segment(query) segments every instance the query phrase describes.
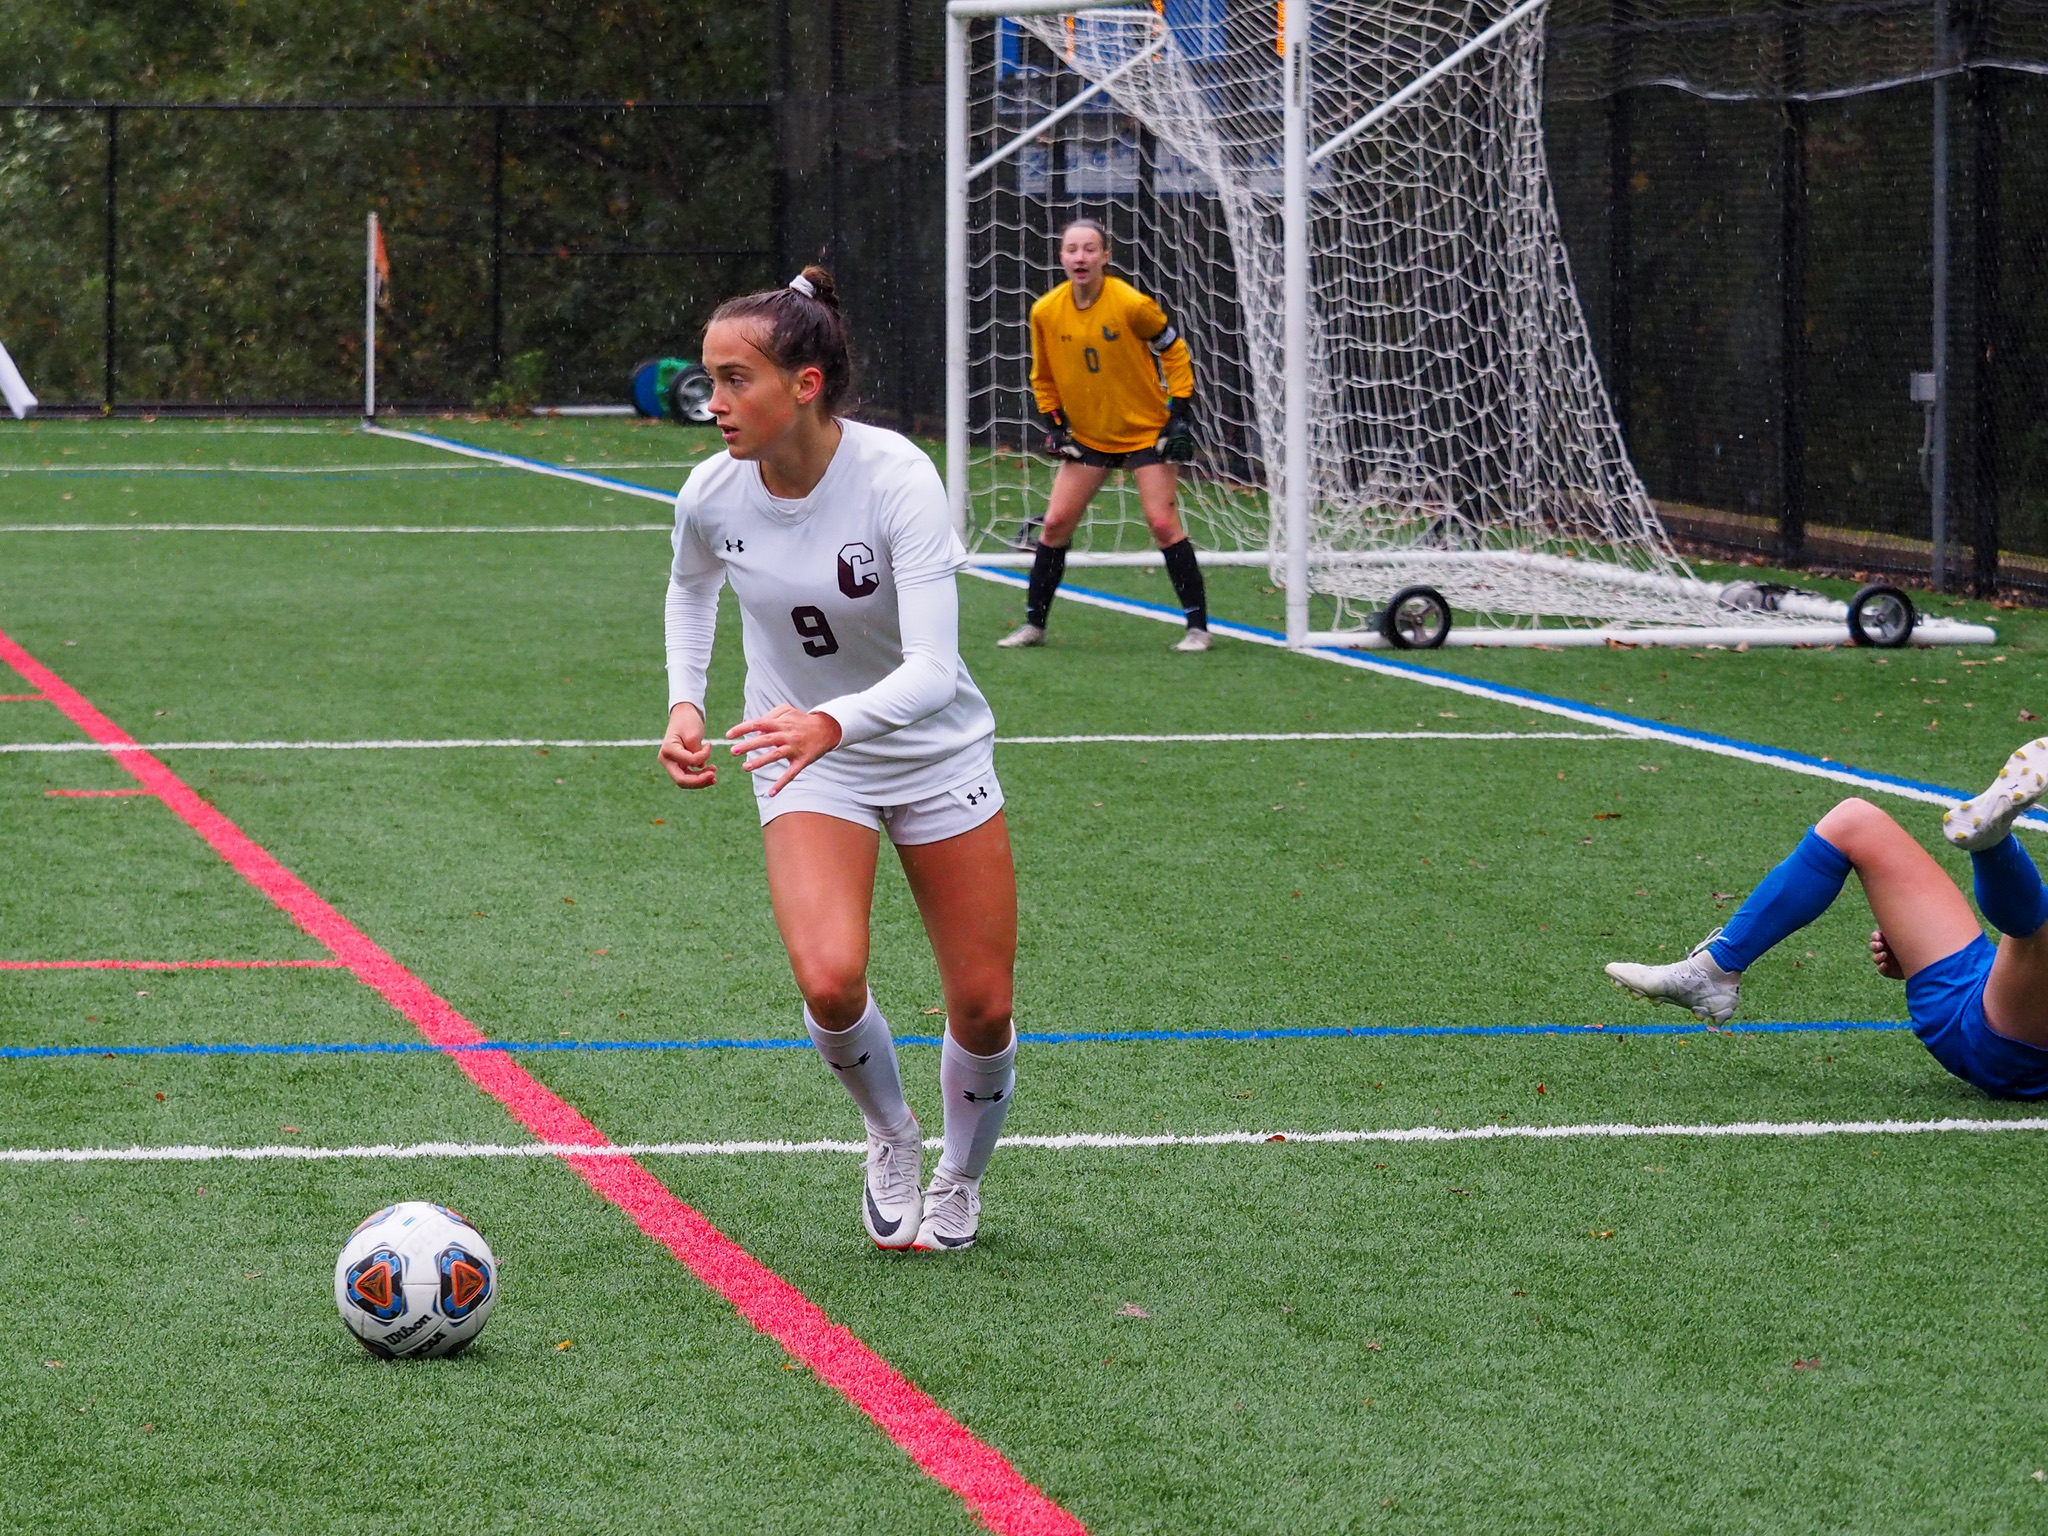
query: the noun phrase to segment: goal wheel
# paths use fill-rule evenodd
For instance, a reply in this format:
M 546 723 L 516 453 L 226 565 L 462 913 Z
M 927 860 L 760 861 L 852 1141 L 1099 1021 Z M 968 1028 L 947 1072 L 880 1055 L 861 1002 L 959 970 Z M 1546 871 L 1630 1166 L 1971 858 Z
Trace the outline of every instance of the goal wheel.
M 1443 644 L 1450 630 L 1451 616 L 1447 600 L 1434 588 L 1424 585 L 1413 585 L 1400 590 L 1392 597 L 1379 617 L 1380 632 L 1391 646 L 1401 649 L 1435 649 Z
M 713 419 L 709 404 L 714 385 L 711 375 L 701 364 L 693 363 L 676 374 L 669 387 L 668 396 L 669 414 L 674 420 L 706 425 Z
M 1862 588 L 1848 603 L 1847 626 L 1853 643 L 1859 647 L 1899 648 L 1909 643 L 1918 618 L 1914 606 L 1904 592 L 1890 584 L 1874 583 Z

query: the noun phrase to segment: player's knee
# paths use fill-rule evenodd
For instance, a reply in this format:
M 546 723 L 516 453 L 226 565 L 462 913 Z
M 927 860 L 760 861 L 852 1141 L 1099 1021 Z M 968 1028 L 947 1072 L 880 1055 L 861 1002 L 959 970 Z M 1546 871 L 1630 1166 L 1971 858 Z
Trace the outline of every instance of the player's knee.
M 1815 830 L 1822 838 L 1853 859 L 1857 847 L 1875 835 L 1881 835 L 1896 825 L 1884 811 L 1860 797 L 1851 797 L 1840 802 L 1816 823 Z
M 811 956 L 802 958 L 792 957 L 792 968 L 800 991 L 814 1019 L 829 1028 L 846 1028 L 857 1022 L 865 1010 L 868 990 L 864 968 L 848 959 L 828 956 Z
M 976 1054 L 993 1054 L 1005 1048 L 1010 1039 L 1012 1009 L 1009 989 L 991 986 L 949 1000 L 947 1029 L 963 1047 Z

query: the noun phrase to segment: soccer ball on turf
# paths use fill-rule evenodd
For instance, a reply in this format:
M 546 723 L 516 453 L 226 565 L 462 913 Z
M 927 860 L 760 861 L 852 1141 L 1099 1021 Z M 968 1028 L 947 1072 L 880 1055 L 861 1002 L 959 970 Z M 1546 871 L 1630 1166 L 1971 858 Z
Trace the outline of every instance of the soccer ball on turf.
M 482 1331 L 498 1296 L 498 1264 L 486 1240 L 468 1220 L 447 1207 L 425 1201 L 408 1201 L 386 1207 L 361 1222 L 344 1245 L 335 1268 L 335 1301 L 344 1326 L 370 1351 L 383 1359 L 443 1357 L 461 1350 Z

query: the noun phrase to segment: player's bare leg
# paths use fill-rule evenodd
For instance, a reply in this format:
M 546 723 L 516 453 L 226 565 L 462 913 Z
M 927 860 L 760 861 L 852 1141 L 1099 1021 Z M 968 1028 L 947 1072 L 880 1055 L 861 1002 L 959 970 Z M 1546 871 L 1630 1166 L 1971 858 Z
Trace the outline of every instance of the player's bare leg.
M 1199 653 L 1210 649 L 1205 587 L 1194 547 L 1177 513 L 1178 465 L 1170 461 L 1138 467 L 1133 473 L 1150 533 L 1165 558 L 1166 567 L 1188 624 L 1187 632 L 1171 649 L 1185 653 Z
M 1905 978 L 1970 945 L 1983 932 L 1965 897 L 1931 854 L 1888 814 L 1866 800 L 1854 798 L 1840 802 L 1816 823 L 1816 832 L 1841 852 L 1854 867 L 1886 945 Z
M 933 946 L 948 1013 L 940 1079 L 945 1102 L 944 1151 L 926 1194 L 915 1246 L 922 1250 L 949 1251 L 972 1245 L 978 1230 L 980 1180 L 995 1146 L 1014 1091 L 1015 1036 L 1011 1017 L 1017 920 L 1014 868 L 1005 817 L 1001 813 L 967 833 L 935 843 L 900 847 L 898 853 Z
M 1064 573 L 1067 549 L 1091 500 L 1112 472 L 1105 468 L 1068 461 L 1061 464 L 1055 474 L 1029 583 L 1025 623 L 997 643 L 1002 648 L 1034 647 L 1043 644 L 1052 602 Z
M 914 1242 L 921 1213 L 922 1133 L 905 1100 L 890 1031 L 867 986 L 871 908 L 879 842 L 877 830 L 814 812 L 789 812 L 768 823 L 763 832 L 771 902 L 797 985 L 805 1000 L 806 1025 L 815 1046 L 862 1111 L 868 1142 L 862 1194 L 862 1221 L 877 1246 L 901 1250 Z

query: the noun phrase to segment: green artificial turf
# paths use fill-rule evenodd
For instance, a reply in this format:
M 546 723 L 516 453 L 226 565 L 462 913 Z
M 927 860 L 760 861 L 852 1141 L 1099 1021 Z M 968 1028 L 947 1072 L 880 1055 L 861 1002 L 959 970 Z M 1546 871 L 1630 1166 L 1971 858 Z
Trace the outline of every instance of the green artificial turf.
M 989 1175 L 982 1243 L 945 1263 L 875 1253 L 859 1231 L 854 1160 L 823 1153 L 649 1159 L 662 1181 L 865 1340 L 1097 1532 L 2032 1530 L 2045 1520 L 2038 1132 L 2005 1134 L 1005 1150 Z M 1130 1042 L 1023 1046 L 1013 1133 L 1171 1133 L 2026 1116 L 1947 1077 L 1904 1029 L 1623 1036 L 1616 1025 L 1677 1022 L 1611 990 L 1603 960 L 1674 957 L 1714 926 L 1841 791 L 1833 784 L 1652 741 L 1402 741 L 1004 745 L 997 751 L 1021 873 L 1020 1029 L 1138 1032 Z M 71 1531 L 355 1531 L 444 1509 L 493 1531 L 969 1531 L 964 1507 L 559 1165 L 494 1161 L 0 1165 L 0 1280 L 18 1318 L 0 1358 L 0 1526 Z M 0 429 L 0 626 L 143 742 L 652 738 L 661 731 L 663 534 L 8 533 L 50 521 L 517 527 L 662 523 L 657 503 L 508 470 L 404 470 L 435 455 L 334 424 L 117 423 Z M 802 1039 L 743 776 L 681 796 L 642 746 L 165 752 L 176 772 L 489 1035 L 523 1041 Z M 1960 603 L 1999 627 L 1999 645 L 1958 651 L 1438 652 L 1425 666 L 1944 784 L 1976 788 L 2044 710 L 2048 619 Z M 1170 627 L 1064 602 L 1042 652 L 995 651 L 1020 604 L 1014 589 L 963 579 L 963 649 L 1007 736 L 1271 731 L 1587 731 L 1551 716 L 1239 643 L 1175 657 Z M 152 800 L 48 796 L 130 782 L 99 754 L 0 753 L 0 958 L 305 959 L 322 951 Z M 0 1061 L 0 1147 L 526 1140 L 450 1062 L 433 1055 L 96 1056 Z M 406 1042 L 413 1029 L 345 971 L 0 972 L 0 1046 Z M 618 1141 L 856 1138 L 858 1118 L 807 1050 L 526 1053 L 519 1061 Z M 477 1219 L 505 1262 L 503 1302 L 477 1348 L 453 1362 L 376 1365 L 332 1316 L 332 1255 L 363 1213 L 407 1196 L 448 1201 Z M 1856 889 L 1746 978 L 1748 1020 L 1898 1022 L 1902 993 L 1870 971 Z M 670 489 L 709 434 L 622 420 L 409 424 Z M 882 862 L 872 978 L 900 1036 L 935 1032 L 938 980 L 900 873 Z M 1529 1035 L 1170 1041 L 1159 1030 L 1529 1026 Z M 1270 627 L 1279 607 L 1261 571 L 1213 570 L 1215 612 Z M 714 722 L 739 716 L 738 619 L 728 602 L 711 687 Z M 0 743 L 76 741 L 52 708 L 0 702 Z M 905 1046 L 909 1094 L 937 1133 L 937 1050 Z M 1932 806 L 1878 796 L 1963 881 Z M 1163 575 L 1091 569 L 1074 584 L 1162 601 Z

